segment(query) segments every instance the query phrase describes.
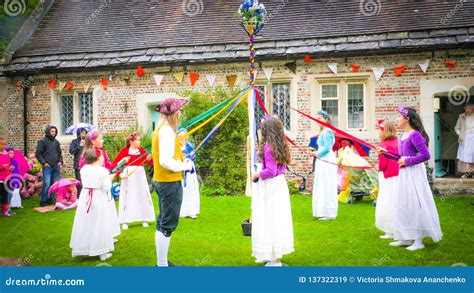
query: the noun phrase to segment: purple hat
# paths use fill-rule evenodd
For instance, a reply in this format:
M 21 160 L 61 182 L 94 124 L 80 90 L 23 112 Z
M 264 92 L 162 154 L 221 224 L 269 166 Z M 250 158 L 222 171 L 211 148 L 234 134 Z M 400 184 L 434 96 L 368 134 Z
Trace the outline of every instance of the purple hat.
M 174 113 L 184 106 L 188 103 L 188 100 L 184 99 L 169 98 L 165 100 L 160 104 L 156 106 L 155 110 L 163 114 L 167 114 L 169 115 Z

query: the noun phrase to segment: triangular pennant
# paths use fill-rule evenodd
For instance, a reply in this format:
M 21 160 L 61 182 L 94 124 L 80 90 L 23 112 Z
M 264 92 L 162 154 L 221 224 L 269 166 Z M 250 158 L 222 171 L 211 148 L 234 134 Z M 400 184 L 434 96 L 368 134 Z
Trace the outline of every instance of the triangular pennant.
M 59 85 L 59 86 L 58 90 L 62 91 L 65 87 L 66 86 L 66 82 L 61 82 L 60 80 Z
M 85 93 L 89 92 L 90 89 L 92 84 L 90 83 L 92 82 L 87 82 L 89 83 L 83 84 L 83 86 Z
M 30 88 L 32 96 L 35 97 L 36 97 L 37 90 L 36 86 L 33 86 Z
M 68 90 L 72 90 L 74 87 L 74 83 L 72 82 L 67 82 L 66 85 L 66 89 Z
M 194 86 L 196 82 L 199 78 L 199 74 L 195 72 L 190 72 L 189 75 L 191 85 Z
M 206 74 L 206 78 L 210 86 L 213 87 L 215 83 L 217 76 L 212 74 Z
M 226 76 L 227 81 L 230 86 L 233 87 L 235 84 L 237 79 L 237 75 L 230 75 Z
M 375 77 L 377 81 L 381 78 L 385 70 L 386 69 L 382 66 L 383 67 L 371 67 Z
M 184 73 L 185 72 L 178 72 L 174 73 L 174 76 L 176 80 L 177 80 L 179 84 L 182 84 L 183 83 Z
M 273 71 L 273 67 L 268 67 L 270 68 L 264 68 L 263 70 L 265 75 L 268 80 L 270 80 L 272 76 Z
M 419 66 L 423 72 L 424 73 L 426 73 L 427 70 L 430 62 L 430 59 L 426 59 L 426 60 L 419 64 Z
M 104 91 L 105 90 L 106 92 L 108 85 L 109 79 L 107 78 L 102 78 L 101 83 L 101 85 Z
M 296 74 L 296 70 L 297 66 L 296 61 L 291 62 L 285 64 L 285 65 L 292 73 Z
M 334 74 L 337 74 L 338 72 L 338 64 L 336 63 L 328 63 L 327 65 Z
M 137 66 L 136 75 L 139 77 L 141 77 L 145 75 L 145 73 L 142 67 L 143 66 L 138 65 L 140 66 Z
M 309 56 L 311 55 L 305 55 L 304 60 L 305 63 L 312 63 L 313 61 L 311 57 Z
M 449 60 L 445 60 L 444 63 L 449 69 L 451 69 L 455 67 L 457 63 L 457 62 Z
M 360 65 L 361 64 L 350 64 L 350 70 L 355 73 L 359 71 Z
M 48 82 L 48 87 L 53 90 L 55 89 L 56 85 L 56 80 L 54 79 L 50 80 Z
M 407 69 L 407 66 L 405 65 L 399 65 L 401 66 L 397 66 L 394 68 L 394 72 L 397 77 L 401 76 L 403 72 Z
M 153 77 L 157 86 L 161 86 L 160 85 L 164 77 L 164 75 L 156 74 L 158 75 L 153 75 Z

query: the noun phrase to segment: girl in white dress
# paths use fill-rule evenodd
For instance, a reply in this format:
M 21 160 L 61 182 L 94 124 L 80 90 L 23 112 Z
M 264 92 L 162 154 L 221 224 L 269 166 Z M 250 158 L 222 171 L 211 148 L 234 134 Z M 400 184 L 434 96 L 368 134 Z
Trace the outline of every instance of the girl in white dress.
M 189 217 L 195 220 L 200 211 L 200 198 L 199 183 L 194 162 L 193 163 L 193 170 L 185 172 L 183 182 L 183 199 L 180 212 L 180 217 Z M 189 157 L 194 149 L 194 145 L 187 140 L 183 149 L 183 154 L 190 159 Z
M 335 142 L 335 137 L 333 131 L 321 125 L 321 131 L 317 139 L 318 151 L 312 154 L 320 160 L 317 160 L 314 172 L 313 201 L 312 199 L 313 217 L 317 218 L 320 220 L 332 220 L 336 219 L 338 210 L 337 174 L 338 168 L 335 155 L 333 151 L 333 147 Z M 316 114 L 316 119 L 331 125 L 331 120 L 329 116 L 326 112 L 321 110 Z
M 104 159 L 100 150 L 93 148 L 89 148 L 84 153 L 84 159 L 86 164 L 81 170 L 82 187 L 81 195 L 79 199 L 74 221 L 70 243 L 70 247 L 72 250 L 72 256 L 99 256 L 100 260 L 104 261 L 112 256 L 110 252 L 114 250 L 114 242 L 113 233 L 111 229 L 113 216 L 111 215 L 110 202 L 112 199 L 110 192 L 112 181 L 115 175 L 109 175 L 109 171 L 103 167 Z
M 291 160 L 289 148 L 285 136 L 283 124 L 279 118 L 271 116 L 265 119 L 262 124 L 262 143 L 260 146 L 259 155 L 263 165 L 262 170 L 254 174 L 252 180 L 257 182 L 253 184 L 252 191 L 252 254 L 257 260 L 257 262 L 263 262 L 268 266 L 282 266 L 281 259 L 283 255 L 292 253 L 294 250 L 294 240 L 292 216 L 289 191 L 285 176 L 286 169 Z
M 120 224 L 122 224 L 122 229 L 128 229 L 128 224 L 135 222 L 142 222 L 143 227 L 148 227 L 148 222 L 155 221 L 155 215 L 154 208 L 145 171 L 143 164 L 146 163 L 151 167 L 153 164 L 151 154 L 147 154 L 147 150 L 140 146 L 140 133 L 136 131 L 128 136 L 126 143 L 126 147 L 122 148 L 113 162 L 113 165 L 117 165 L 123 160 L 127 161 L 124 169 L 120 176 L 122 178 L 120 190 L 119 205 L 119 211 L 118 215 Z

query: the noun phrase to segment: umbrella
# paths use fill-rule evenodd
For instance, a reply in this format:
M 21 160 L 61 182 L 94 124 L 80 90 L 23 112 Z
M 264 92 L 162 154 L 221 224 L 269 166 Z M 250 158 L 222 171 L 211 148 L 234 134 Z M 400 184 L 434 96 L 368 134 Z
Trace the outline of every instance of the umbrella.
M 13 162 L 8 154 L 2 155 L 0 157 L 0 165 L 2 165 L 6 164 L 10 165 L 10 164 L 14 166 L 12 173 L 18 174 L 23 177 L 31 168 L 23 154 L 21 150 L 16 150 L 18 151 L 14 151 L 14 156 L 13 158 L 14 162 Z
M 50 187 L 49 192 L 50 194 L 56 192 L 65 187 L 72 185 L 80 185 L 81 183 L 81 182 L 75 179 L 74 179 L 64 178 L 66 179 L 61 179 L 55 183 Z
M 79 124 L 72 125 L 68 127 L 65 131 L 66 136 L 67 135 L 71 135 L 76 134 L 78 129 L 81 128 L 83 128 L 88 132 L 96 128 L 94 125 L 86 123 L 77 123 Z
M 335 135 L 335 143 L 332 150 L 336 151 L 340 149 L 342 145 L 344 140 L 346 140 L 352 142 L 355 147 L 356 150 L 360 156 L 365 157 L 369 156 L 370 149 L 369 147 L 358 142 L 354 142 L 343 134 L 336 132 Z M 317 135 L 312 137 L 311 136 L 309 146 L 314 148 L 317 149 L 317 140 L 319 135 Z

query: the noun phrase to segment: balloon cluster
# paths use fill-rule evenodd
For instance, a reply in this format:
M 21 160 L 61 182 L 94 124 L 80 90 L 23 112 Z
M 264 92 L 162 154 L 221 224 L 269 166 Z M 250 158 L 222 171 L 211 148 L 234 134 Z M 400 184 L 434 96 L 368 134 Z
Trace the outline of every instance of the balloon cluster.
M 238 12 L 241 17 L 242 17 L 242 21 L 246 28 L 248 33 L 251 34 L 256 35 L 263 27 L 266 14 L 266 10 L 264 5 L 260 3 L 260 5 L 258 0 L 245 0 L 240 6 Z

